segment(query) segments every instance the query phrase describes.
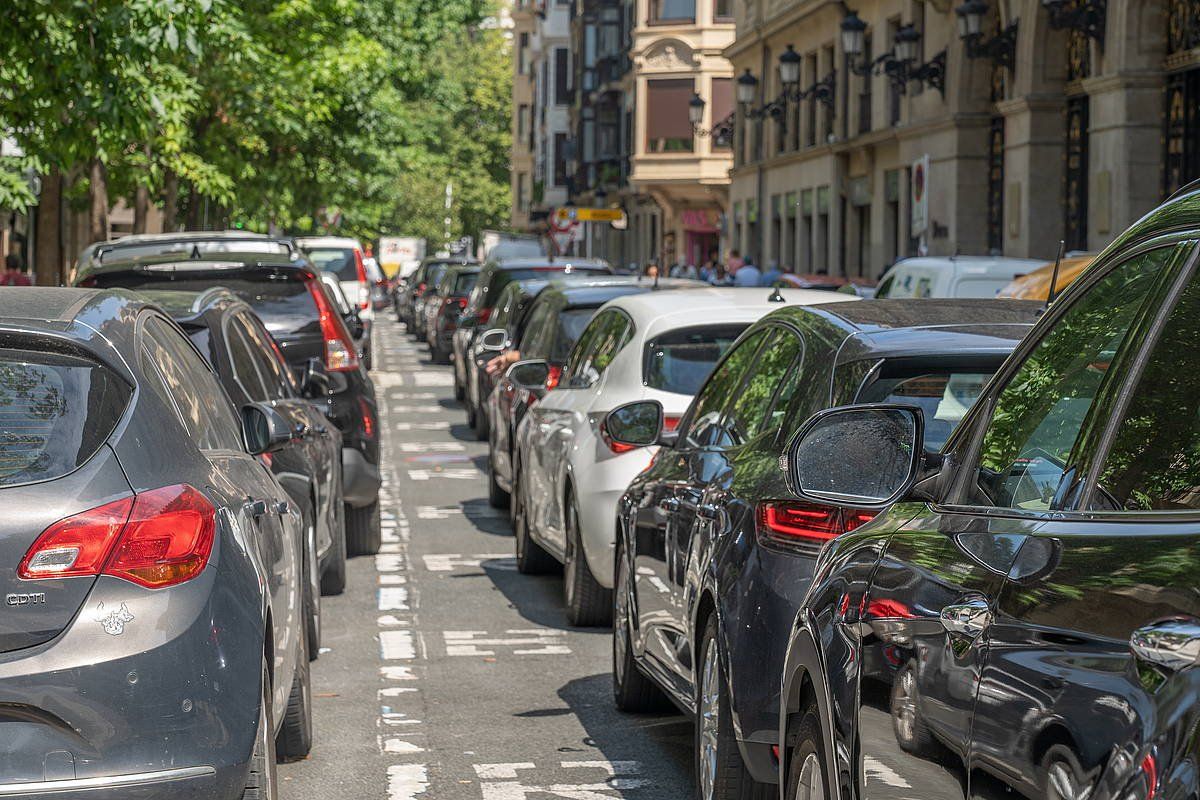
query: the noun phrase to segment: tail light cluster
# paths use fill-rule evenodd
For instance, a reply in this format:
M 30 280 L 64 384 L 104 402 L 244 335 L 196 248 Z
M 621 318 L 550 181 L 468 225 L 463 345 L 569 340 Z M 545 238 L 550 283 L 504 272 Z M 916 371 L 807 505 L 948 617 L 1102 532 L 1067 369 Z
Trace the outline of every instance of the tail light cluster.
M 121 578 L 147 588 L 163 588 L 186 582 L 200 573 L 208 563 L 215 536 L 216 508 L 197 490 L 185 483 L 147 491 L 88 510 L 56 522 L 44 531 L 30 548 L 19 565 L 18 576 L 25 580 L 106 575 Z
M 639 448 L 635 445 L 618 442 L 612 439 L 607 430 L 605 423 L 601 422 L 599 429 L 601 439 L 611 452 L 618 455 L 630 452 Z
M 342 319 L 336 312 L 317 280 L 313 278 L 308 280 L 307 286 L 318 310 L 320 328 L 324 342 L 326 369 L 333 371 L 351 372 L 358 369 L 359 361 L 354 342 Z
M 363 254 L 357 247 L 353 250 L 355 262 L 357 281 L 364 287 L 368 286 L 370 282 L 366 271 Z M 370 304 L 369 292 L 366 296 L 360 297 L 359 302 L 359 306 L 360 310 L 366 310 Z
M 488 307 L 478 309 L 476 314 L 478 323 L 481 326 L 487 324 L 492 314 L 493 308 Z
M 363 432 L 365 437 L 369 440 L 374 440 L 376 433 L 376 425 L 375 412 L 371 405 L 361 394 L 358 399 Z
M 548 371 L 544 386 L 547 391 L 553 391 L 559 384 L 563 370 L 563 366 L 552 364 L 548 366 Z
M 768 501 L 759 504 L 757 511 L 757 530 L 760 541 L 789 545 L 821 545 L 870 521 L 875 516 L 874 512 L 806 504 L 789 501 Z

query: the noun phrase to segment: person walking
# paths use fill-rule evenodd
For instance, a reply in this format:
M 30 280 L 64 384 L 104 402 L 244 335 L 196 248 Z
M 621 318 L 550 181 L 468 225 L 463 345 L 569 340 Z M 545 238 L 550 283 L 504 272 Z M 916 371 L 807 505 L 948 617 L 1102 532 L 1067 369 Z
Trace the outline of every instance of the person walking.
M 726 261 L 725 268 L 726 273 L 730 276 L 736 275 L 736 273 L 745 263 L 737 249 L 733 249 L 729 251 L 729 255 Z
M 752 260 L 748 257 L 742 266 L 733 273 L 733 285 L 737 287 L 756 287 L 760 285 L 762 275 L 759 269 L 754 264 Z
M 14 287 L 17 286 L 33 286 L 32 282 L 27 273 L 24 267 L 21 257 L 15 253 L 11 253 L 5 257 L 5 270 L 3 274 L 0 274 L 0 286 Z

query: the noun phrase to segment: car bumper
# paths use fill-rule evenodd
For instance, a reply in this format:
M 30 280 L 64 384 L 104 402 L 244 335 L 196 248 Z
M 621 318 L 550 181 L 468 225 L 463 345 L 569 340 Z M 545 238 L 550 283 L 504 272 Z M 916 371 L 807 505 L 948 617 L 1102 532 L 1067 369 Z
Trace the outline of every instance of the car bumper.
M 0 797 L 39 798 L 45 797 L 60 800 L 207 800 L 211 798 L 240 798 L 246 772 L 242 770 L 235 775 L 221 774 L 212 766 L 200 766 L 111 776 L 101 778 L 73 779 L 24 783 L 0 783 Z
M 613 588 L 616 517 L 619 499 L 635 477 L 647 468 L 656 448 L 641 448 L 591 465 L 584 474 L 577 475 L 576 487 L 579 516 L 580 531 L 586 559 L 593 576 L 600 585 L 608 589 Z
M 356 508 L 366 506 L 377 501 L 381 480 L 379 466 L 371 463 L 356 449 L 345 447 L 342 451 L 343 477 L 343 497 L 345 502 Z

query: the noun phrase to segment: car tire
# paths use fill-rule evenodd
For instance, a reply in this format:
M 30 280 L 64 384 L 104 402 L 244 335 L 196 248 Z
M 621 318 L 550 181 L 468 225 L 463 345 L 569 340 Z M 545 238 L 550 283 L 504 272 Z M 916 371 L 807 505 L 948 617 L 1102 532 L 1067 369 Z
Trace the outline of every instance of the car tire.
M 890 702 L 890 714 L 893 730 L 898 744 L 904 751 L 917 756 L 933 755 L 936 748 L 934 737 L 920 715 L 920 702 L 917 678 L 917 665 L 915 660 L 910 660 L 897 672 L 892 686 Z
M 480 441 L 487 441 L 489 433 L 488 417 L 484 409 L 480 407 L 478 408 L 471 406 L 474 410 L 474 422 L 472 423 L 476 439 Z M 468 401 L 469 406 L 471 401 Z
M 467 425 L 473 430 L 475 430 L 477 423 L 477 414 L 476 410 L 468 397 L 465 396 L 465 388 L 463 401 L 466 413 Z
M 796 744 L 789 755 L 787 782 L 784 795 L 787 800 L 831 800 L 829 793 L 830 784 L 827 778 L 823 736 L 816 707 L 812 707 L 805 712 L 797 731 Z
M 577 507 L 573 497 L 568 497 L 566 520 L 566 544 L 564 558 L 564 599 L 566 606 L 568 622 L 575 627 L 604 627 L 612 624 L 612 611 L 613 605 L 612 592 L 601 585 L 594 576 L 587 561 L 582 540 Z
M 717 617 L 713 613 L 707 620 L 697 662 L 699 678 L 696 694 L 694 752 L 697 786 L 697 797 L 701 800 L 767 800 L 769 787 L 753 780 L 741 757 L 733 724 L 726 678 L 719 653 Z
M 319 654 L 321 642 L 320 595 L 319 586 L 314 586 L 309 577 L 310 566 L 306 562 L 303 597 L 305 619 L 305 634 L 306 652 L 310 660 L 316 660 Z
M 321 577 L 321 595 L 339 595 L 344 592 L 346 585 L 346 565 L 347 549 L 345 515 L 346 505 L 342 504 L 342 516 L 341 523 L 333 533 L 330 556 Z
M 629 581 L 629 574 L 621 545 L 618 541 L 615 557 L 615 567 L 613 601 L 613 616 L 614 628 L 612 640 L 614 703 L 620 711 L 635 713 L 664 710 L 670 705 L 667 696 L 639 668 L 633 655 L 632 622 L 632 587 Z
M 463 385 L 459 382 L 457 369 L 452 369 L 453 375 L 454 398 L 459 402 L 463 402 L 465 398 L 465 391 Z
M 379 552 L 381 544 L 380 510 L 378 500 L 359 509 L 346 504 L 346 549 L 349 556 L 373 555 Z
M 285 762 L 299 760 L 308 756 L 312 748 L 313 738 L 311 695 L 311 675 L 307 641 L 307 637 L 299 637 L 300 651 L 297 655 L 296 670 L 289 696 L 283 722 L 276 739 L 276 751 L 278 760 Z
M 489 459 L 488 468 L 488 498 L 489 504 L 492 508 L 501 509 L 506 509 L 510 507 L 511 503 L 511 496 L 509 492 L 504 490 L 498 483 L 496 479 L 494 470 Z
M 557 560 L 531 538 L 524 501 L 519 494 L 514 498 L 517 502 L 514 525 L 515 552 L 518 571 L 523 574 L 530 575 L 546 574 L 556 571 L 559 566 Z
M 259 718 L 256 731 L 255 744 L 250 763 L 250 768 L 242 794 L 242 800 L 277 800 L 277 774 L 276 767 L 277 757 L 273 723 L 272 696 L 269 667 L 264 656 L 261 670 Z
M 1049 800 L 1070 800 L 1087 794 L 1088 783 L 1077 757 L 1069 746 L 1062 744 L 1056 744 L 1048 749 L 1041 762 L 1041 769 L 1044 785 L 1042 796 Z
M 368 345 L 364 350 L 361 360 L 364 368 L 368 371 L 372 369 L 372 348 Z

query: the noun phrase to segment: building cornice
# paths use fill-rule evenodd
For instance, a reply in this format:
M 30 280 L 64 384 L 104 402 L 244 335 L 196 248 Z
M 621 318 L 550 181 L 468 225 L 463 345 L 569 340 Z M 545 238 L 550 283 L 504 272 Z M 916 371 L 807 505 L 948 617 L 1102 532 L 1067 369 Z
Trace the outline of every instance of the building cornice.
M 739 32 L 737 39 L 724 51 L 724 55 L 731 60 L 760 46 L 768 39 L 791 26 L 798 24 L 830 7 L 835 9 L 840 19 L 844 4 L 838 0 L 808 0 L 790 5 L 781 13 L 761 21 L 756 25 Z M 836 29 L 831 32 L 831 38 L 835 37 L 837 33 Z

